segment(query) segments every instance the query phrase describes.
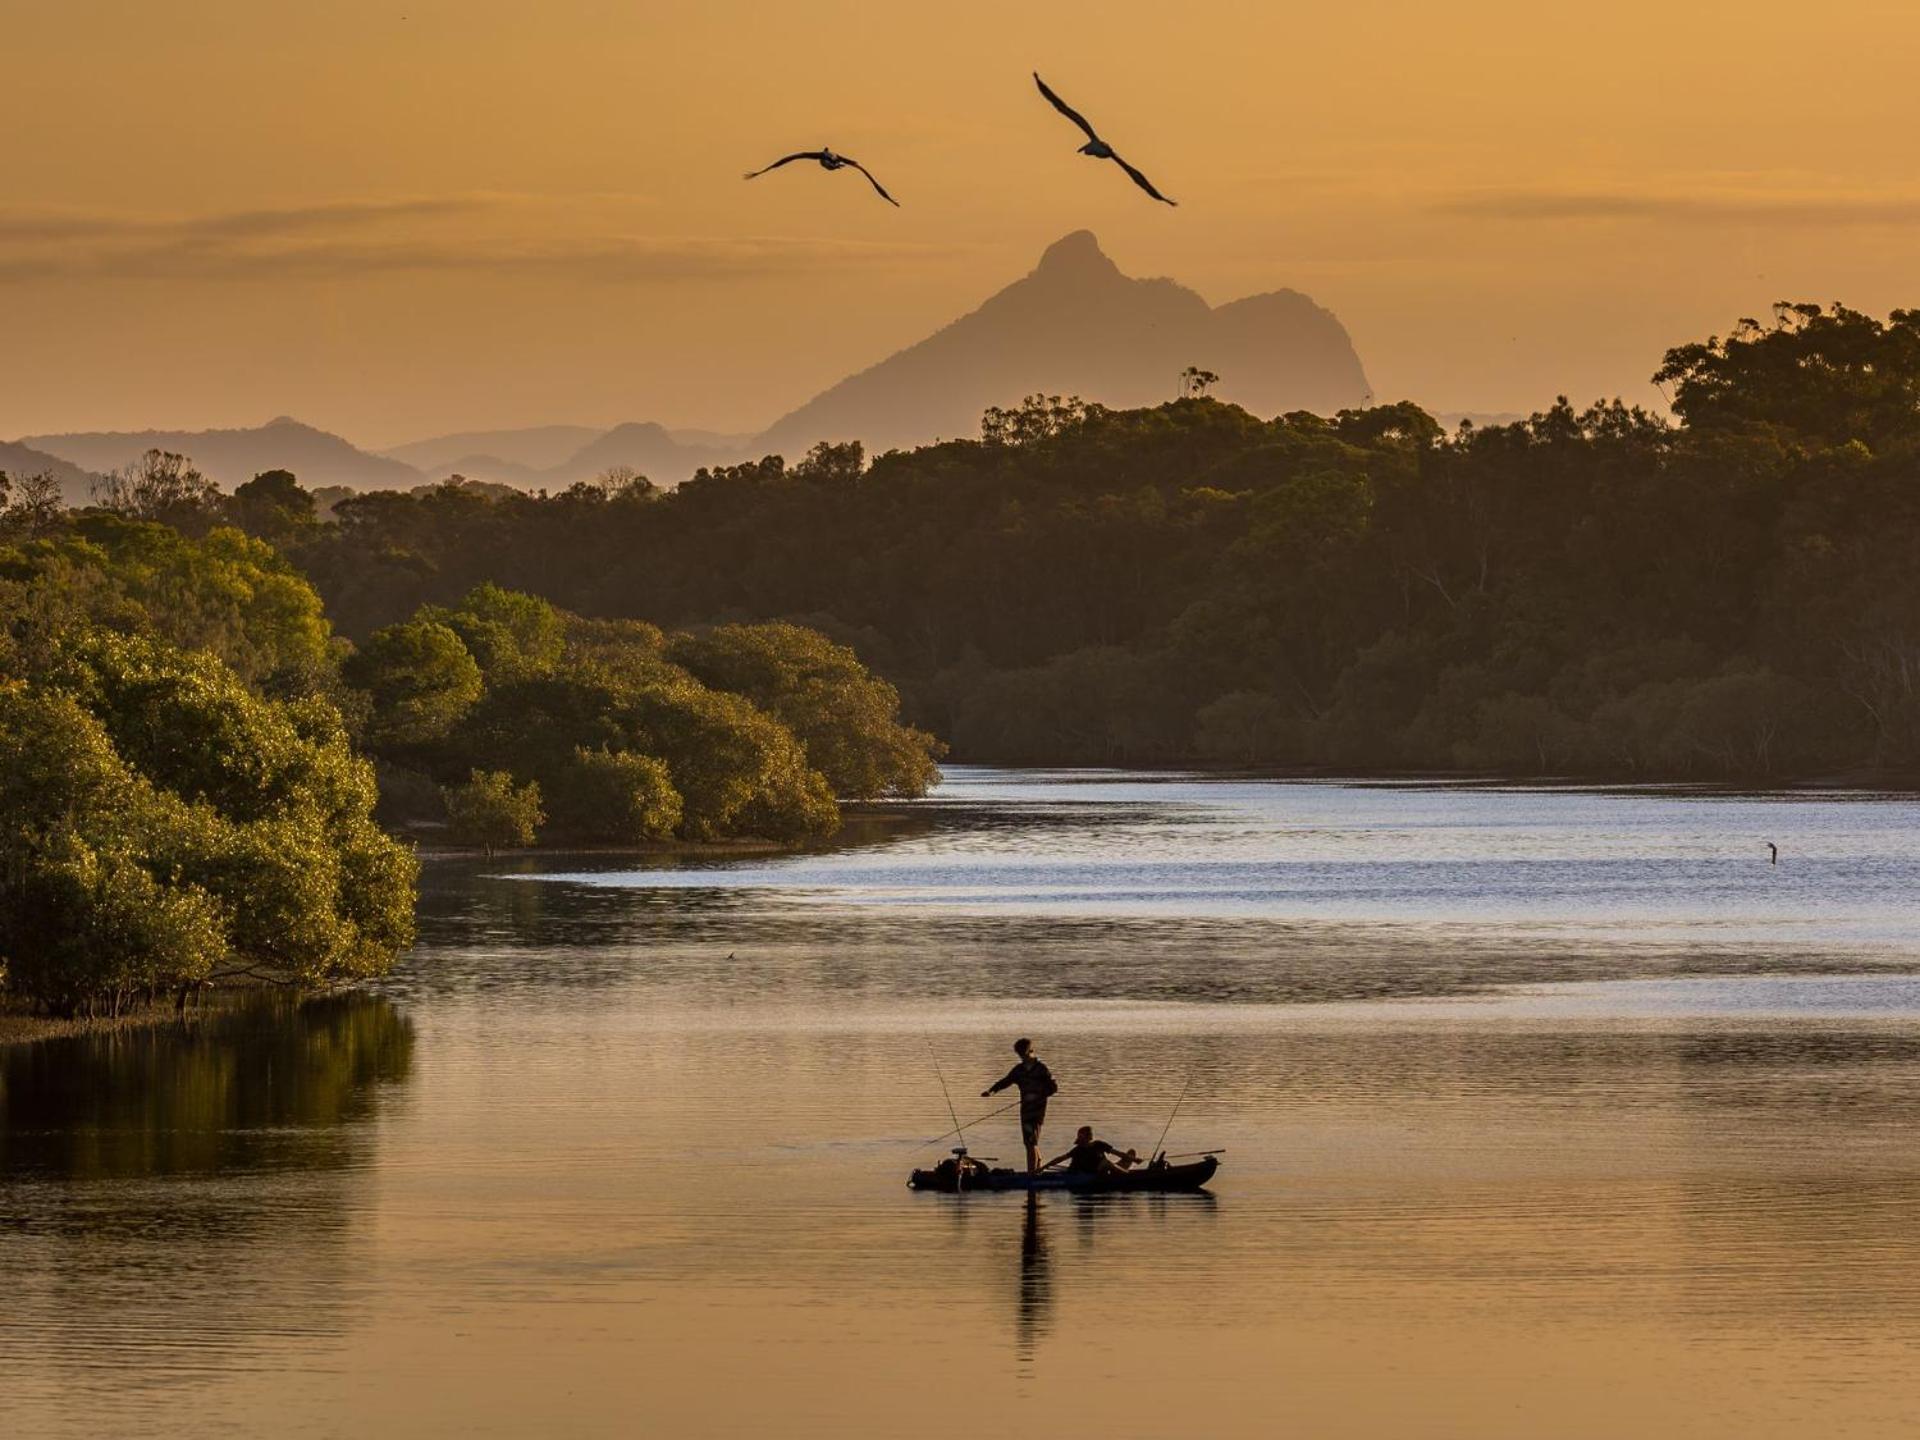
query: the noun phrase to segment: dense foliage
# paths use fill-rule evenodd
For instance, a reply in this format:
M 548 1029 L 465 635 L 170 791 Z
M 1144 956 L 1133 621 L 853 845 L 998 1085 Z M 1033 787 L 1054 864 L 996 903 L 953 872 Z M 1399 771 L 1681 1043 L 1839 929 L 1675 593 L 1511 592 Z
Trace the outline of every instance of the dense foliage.
M 480 848 L 490 857 L 497 849 L 530 847 L 546 819 L 537 782 L 516 785 L 510 772 L 474 770 L 464 784 L 445 787 L 444 793 L 450 831 L 459 843 Z
M 450 606 L 424 606 L 413 619 L 376 631 L 346 666 L 347 680 L 368 694 L 367 734 L 388 765 L 430 775 L 465 806 L 500 814 L 499 786 L 533 783 L 556 834 L 617 844 L 677 838 L 706 841 L 748 836 L 792 842 L 830 833 L 839 825 L 835 795 L 920 794 L 933 781 L 932 738 L 897 723 L 898 695 L 865 672 L 851 652 L 797 627 L 722 628 L 704 635 L 668 638 L 650 624 L 578 620 L 531 596 L 482 584 Z M 707 664 L 708 684 L 676 660 L 682 654 Z M 532 837 L 475 842 L 525 844 Z
M 411 853 L 373 824 L 374 785 L 371 767 L 352 753 L 337 711 L 324 701 L 262 699 L 212 654 L 188 654 L 153 639 L 82 627 L 60 638 L 36 670 L 0 684 L 0 956 L 11 988 L 59 1013 L 100 1006 L 115 1012 L 134 1000 L 243 970 L 314 984 L 379 974 L 412 941 L 415 864 Z
M 1235 764 L 1469 768 L 1650 776 L 1742 777 L 1920 767 L 1920 316 L 1782 306 L 1770 322 L 1670 352 L 1658 379 L 1671 388 L 1677 424 L 1620 404 L 1554 408 L 1519 424 L 1447 434 L 1411 404 L 1265 420 L 1203 397 L 1124 414 L 1051 398 L 989 416 L 984 439 L 884 455 L 867 468 L 856 445 L 706 472 L 667 495 L 640 484 L 501 498 L 460 486 L 347 498 L 292 550 L 346 631 L 362 636 L 495 582 L 592 616 L 624 616 L 682 629 L 722 622 L 795 621 L 851 646 L 905 694 L 908 713 L 969 759 L 1134 763 L 1207 758 Z M 885 787 L 814 739 L 810 715 L 887 713 L 886 696 L 841 688 L 804 656 L 756 658 L 753 626 L 731 640 L 672 640 L 665 657 L 705 683 L 737 689 L 804 738 L 811 761 L 852 794 Z M 475 621 L 473 654 L 485 670 L 493 632 Z
M 694 677 L 712 688 L 740 695 L 784 724 L 804 746 L 808 762 L 826 778 L 835 795 L 861 799 L 923 794 L 937 776 L 934 758 L 940 748 L 932 736 L 897 723 L 901 697 L 893 686 L 866 671 L 851 648 L 831 642 L 824 634 L 789 624 L 725 625 L 673 637 L 666 654 Z
M 337 660 L 336 645 L 319 597 L 300 571 L 275 548 L 232 527 L 215 528 L 196 540 L 165 524 L 136 521 L 113 512 L 91 511 L 13 531 L 13 544 L 0 543 L 0 613 L 8 622 L 0 650 L 25 664 L 44 657 L 60 637 L 91 624 L 147 634 L 184 649 L 204 650 L 220 658 L 248 684 L 279 695 L 304 694 L 326 688 Z
M 280 547 L 307 552 L 322 533 L 311 497 L 285 472 L 269 472 L 225 497 L 182 457 L 154 452 L 107 481 L 104 507 L 63 515 L 48 484 L 0 476 L 0 983 L 60 1013 L 108 1009 L 237 974 L 315 985 L 380 973 L 412 939 L 415 860 L 374 822 L 378 797 L 386 818 L 445 819 L 453 838 L 488 849 L 532 843 L 549 814 L 566 835 L 620 843 L 749 836 L 796 842 L 836 829 L 835 784 L 848 795 L 921 794 L 934 779 L 932 738 L 897 723 L 898 694 L 866 672 L 850 651 L 791 625 L 672 637 L 647 624 L 577 620 L 537 597 L 484 583 L 367 636 L 357 650 L 336 638 L 315 589 Z

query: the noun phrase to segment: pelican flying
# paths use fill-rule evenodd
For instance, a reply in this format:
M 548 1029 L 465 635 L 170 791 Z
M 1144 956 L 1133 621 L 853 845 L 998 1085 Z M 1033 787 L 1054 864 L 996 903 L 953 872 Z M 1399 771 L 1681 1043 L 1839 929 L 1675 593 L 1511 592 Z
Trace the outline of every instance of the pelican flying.
M 1079 127 L 1088 136 L 1088 143 L 1080 147 L 1078 153 L 1094 158 L 1112 160 L 1142 189 L 1153 198 L 1169 205 L 1178 204 L 1157 190 L 1145 175 L 1118 155 L 1095 131 L 1086 119 L 1066 103 L 1034 72 L 1033 77 L 1041 93 L 1053 107 Z
M 863 165 L 849 157 L 838 155 L 825 146 L 816 151 L 798 152 L 787 155 L 758 170 L 746 173 L 744 178 L 751 179 L 799 160 L 814 160 L 824 169 L 831 172 L 843 168 L 854 168 L 867 178 L 880 197 L 897 208 L 899 204 Z

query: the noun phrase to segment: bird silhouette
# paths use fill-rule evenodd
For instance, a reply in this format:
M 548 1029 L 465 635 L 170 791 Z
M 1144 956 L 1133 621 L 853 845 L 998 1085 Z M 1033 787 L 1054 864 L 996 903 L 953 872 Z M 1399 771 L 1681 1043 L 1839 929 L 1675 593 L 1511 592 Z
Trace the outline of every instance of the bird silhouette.
M 1768 842 L 1768 848 L 1770 852 L 1770 863 L 1774 865 L 1778 864 L 1778 847 L 1776 843 Z
M 1113 160 L 1142 189 L 1154 199 L 1171 206 L 1178 205 L 1159 191 L 1144 174 L 1118 155 L 1109 144 L 1102 139 L 1084 117 L 1065 102 L 1048 86 L 1036 71 L 1033 76 L 1040 92 L 1053 107 L 1079 127 L 1088 136 L 1088 143 L 1080 147 L 1078 153 L 1094 158 Z
M 814 160 L 824 169 L 831 172 L 843 168 L 855 168 L 866 178 L 881 198 L 898 207 L 899 203 L 864 166 L 849 157 L 839 155 L 823 146 L 818 151 L 796 152 L 785 156 L 758 170 L 745 173 L 744 178 L 750 180 L 798 160 Z

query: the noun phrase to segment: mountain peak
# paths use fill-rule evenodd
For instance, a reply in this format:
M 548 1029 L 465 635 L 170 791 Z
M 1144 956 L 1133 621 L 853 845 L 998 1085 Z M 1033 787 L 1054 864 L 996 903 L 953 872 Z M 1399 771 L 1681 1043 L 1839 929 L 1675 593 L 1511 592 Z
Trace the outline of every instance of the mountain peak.
M 649 440 L 670 441 L 671 437 L 665 427 L 655 421 L 627 421 L 617 424 L 597 438 L 602 441 L 611 436 L 633 439 L 643 438 Z
M 1038 275 L 1119 275 L 1118 267 L 1102 250 L 1093 231 L 1082 229 L 1070 233 L 1049 245 L 1042 255 L 1034 273 Z
M 1170 279 L 1131 279 L 1104 254 L 1093 232 L 1078 229 L 1048 246 L 1035 269 L 930 336 L 821 393 L 762 433 L 755 449 L 793 455 L 817 441 L 861 440 L 871 453 L 974 433 L 987 407 L 1015 405 L 1032 393 L 1074 395 L 1114 408 L 1159 405 L 1171 398 L 1181 366 L 1202 366 L 1220 375 L 1216 396 L 1266 416 L 1299 409 L 1328 414 L 1363 404 L 1370 387 L 1349 337 L 1337 318 L 1304 296 L 1285 291 L 1213 308 L 1198 294 Z

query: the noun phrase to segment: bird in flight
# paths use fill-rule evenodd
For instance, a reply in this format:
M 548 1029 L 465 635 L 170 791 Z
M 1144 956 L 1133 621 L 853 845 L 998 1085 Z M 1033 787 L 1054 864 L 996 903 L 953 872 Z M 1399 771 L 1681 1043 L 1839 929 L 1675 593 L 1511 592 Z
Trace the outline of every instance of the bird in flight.
M 849 157 L 839 155 L 824 147 L 816 151 L 798 152 L 787 155 L 758 170 L 746 173 L 744 178 L 751 179 L 798 160 L 814 160 L 826 171 L 834 171 L 843 168 L 854 168 L 867 178 L 879 197 L 896 206 L 900 205 L 863 165 Z
M 1078 153 L 1094 158 L 1113 160 L 1142 189 L 1153 198 L 1171 206 L 1178 204 L 1157 190 L 1144 174 L 1119 156 L 1095 131 L 1086 119 L 1066 103 L 1034 72 L 1033 77 L 1041 93 L 1053 107 L 1079 127 L 1088 136 L 1088 143 L 1080 147 Z

